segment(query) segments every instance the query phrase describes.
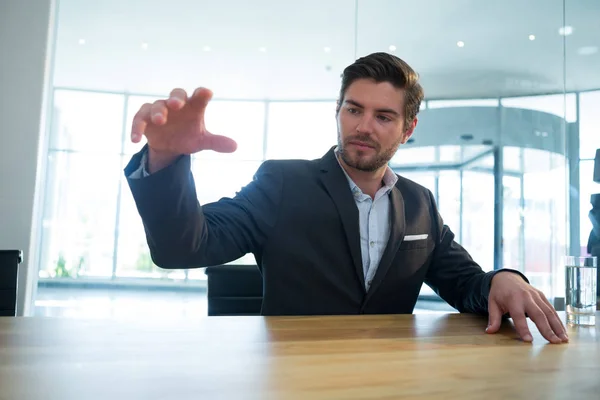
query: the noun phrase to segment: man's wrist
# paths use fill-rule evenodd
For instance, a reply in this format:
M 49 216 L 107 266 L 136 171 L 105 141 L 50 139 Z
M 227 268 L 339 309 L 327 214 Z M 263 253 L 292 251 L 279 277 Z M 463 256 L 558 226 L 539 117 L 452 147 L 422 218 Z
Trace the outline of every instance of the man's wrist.
M 517 275 L 521 277 L 525 282 L 529 284 L 530 283 L 526 276 L 519 271 L 513 269 L 505 268 L 501 268 L 503 269 L 496 270 L 494 274 L 494 277 L 492 277 L 492 281 L 495 276 L 497 276 L 497 274 L 505 272 L 509 272 Z
M 152 147 L 148 146 L 145 169 L 150 175 L 162 169 L 167 167 L 177 160 L 181 155 L 175 153 L 153 149 Z

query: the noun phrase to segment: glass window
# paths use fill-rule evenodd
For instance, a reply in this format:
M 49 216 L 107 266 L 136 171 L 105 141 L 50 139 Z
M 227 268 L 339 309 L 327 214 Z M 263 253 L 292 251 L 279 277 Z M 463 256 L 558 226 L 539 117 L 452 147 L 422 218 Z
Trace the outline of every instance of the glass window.
M 504 193 L 503 220 L 503 267 L 523 271 L 524 266 L 523 263 L 524 252 L 523 243 L 523 227 L 522 192 L 521 188 L 522 180 L 522 176 L 503 176 Z
M 313 159 L 320 158 L 333 146 L 337 145 L 337 127 L 335 115 L 336 102 L 271 102 L 268 107 L 268 131 L 266 159 Z
M 577 113 L 576 98 L 575 94 L 570 93 L 565 95 L 561 94 L 540 96 L 519 97 L 511 98 L 504 98 L 501 100 L 501 104 L 506 107 L 520 108 L 539 111 L 553 114 L 566 119 L 567 122 L 575 122 L 577 119 Z
M 454 232 L 456 241 L 460 243 L 461 229 L 461 177 L 460 171 L 456 170 L 439 171 L 438 190 L 438 209 L 446 225 Z
M 496 107 L 500 104 L 498 99 L 467 99 L 465 100 L 434 100 L 428 101 L 428 108 L 437 108 L 460 107 L 475 107 L 479 106 L 488 107 Z
M 490 153 L 493 149 L 489 146 L 477 145 L 444 145 L 439 147 L 439 162 L 445 164 L 458 165 L 473 162 L 477 159 L 483 158 L 487 159 L 486 155 Z M 493 158 L 492 163 L 493 165 Z
M 162 269 L 156 266 L 152 261 L 150 254 L 142 221 L 137 209 L 130 189 L 124 176 L 121 181 L 121 198 L 119 216 L 117 254 L 116 265 L 117 263 L 116 276 L 121 277 L 185 279 L 185 270 L 172 270 Z
M 439 212 L 443 219 L 444 224 L 448 225 L 455 235 L 455 240 L 460 243 L 461 226 L 460 217 L 461 208 L 460 203 L 460 192 L 461 188 L 460 179 L 460 172 L 453 170 L 447 170 L 445 171 L 439 171 L 438 188 L 439 191 L 437 203 Z M 435 194 L 435 176 L 436 172 L 432 171 L 430 172 L 412 173 L 406 174 L 402 173 L 402 175 L 423 185 L 431 190 Z M 432 296 L 438 296 L 428 285 L 423 285 L 419 295 Z
M 53 151 L 48 156 L 46 187 L 46 199 L 44 203 L 42 231 L 42 254 L 40 258 L 40 277 L 63 277 L 98 276 L 107 277 L 112 275 L 118 185 L 121 172 L 120 160 L 118 155 L 83 154 Z
M 194 158 L 192 170 L 197 189 L 197 195 L 201 204 L 206 204 L 210 202 L 214 202 L 224 197 L 234 197 L 238 191 L 251 182 L 262 161 L 236 161 L 214 160 Z
M 233 161 L 219 160 L 195 159 L 192 168 L 197 189 L 197 195 L 201 204 L 206 204 L 210 202 L 214 202 L 224 197 L 233 197 L 245 186 L 251 182 L 257 170 L 260 166 L 262 162 L 258 161 Z M 231 264 L 256 264 L 253 254 L 248 254 L 238 259 L 231 262 Z M 190 270 L 187 276 L 191 279 L 207 279 L 203 270 Z
M 237 149 L 234 153 L 228 154 L 210 151 L 198 153 L 197 158 L 217 159 L 229 162 L 241 160 L 254 161 L 263 160 L 264 146 L 265 102 L 230 101 L 211 101 L 207 107 L 205 116 L 206 120 L 206 127 L 209 132 L 230 137 L 236 141 L 238 145 Z
M 518 172 L 522 172 L 522 149 L 518 147 L 509 147 L 507 146 L 503 148 L 503 167 L 506 172 L 511 172 L 515 173 Z
M 443 146 L 439 146 L 439 159 L 440 163 L 449 164 L 460 164 L 462 161 L 462 146 L 458 145 L 445 145 Z
M 425 147 L 400 147 L 388 164 L 392 166 L 417 166 L 421 165 L 431 166 L 436 164 L 436 146 L 427 146 Z
M 564 157 L 559 155 L 535 149 L 524 149 L 525 174 L 523 175 L 524 183 L 524 208 L 523 213 L 524 235 L 524 272 L 534 286 L 541 290 L 549 297 L 553 297 L 553 290 L 557 290 L 560 279 L 553 280 L 555 269 L 559 266 L 566 251 L 567 234 L 566 229 L 566 217 L 567 213 L 565 188 L 566 184 L 566 169 Z
M 479 145 L 469 145 L 465 146 L 460 146 L 460 159 L 466 168 L 483 168 L 493 170 L 494 164 L 493 149 L 491 146 Z
M 121 151 L 123 132 L 124 96 L 120 95 L 66 90 L 54 90 L 54 106 L 49 145 L 50 149 L 97 152 L 109 152 L 117 154 Z
M 461 243 L 479 265 L 486 271 L 491 271 L 494 267 L 494 177 L 492 173 L 465 170 L 463 173 L 462 188 L 463 192 L 462 216 Z
M 596 149 L 600 149 L 600 91 L 580 93 L 580 158 L 585 159 L 591 159 L 595 157 Z
M 420 185 L 421 185 L 428 189 L 432 192 L 434 196 L 437 196 L 436 192 L 435 183 L 435 179 L 436 171 L 404 171 L 401 169 L 394 169 L 396 173 L 403 177 L 413 181 Z
M 581 254 L 587 254 L 587 244 L 590 233 L 592 229 L 592 225 L 589 217 L 589 213 L 592 207 L 590 201 L 591 194 L 600 194 L 600 184 L 593 182 L 593 177 L 594 161 L 592 160 L 580 161 L 580 211 L 581 215 L 580 220 L 580 230 L 581 250 Z

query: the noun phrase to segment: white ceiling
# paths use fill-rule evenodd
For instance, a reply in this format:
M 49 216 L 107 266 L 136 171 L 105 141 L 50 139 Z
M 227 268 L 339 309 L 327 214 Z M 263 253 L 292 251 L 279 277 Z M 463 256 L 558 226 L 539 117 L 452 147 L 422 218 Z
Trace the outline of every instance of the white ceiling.
M 336 99 L 341 70 L 358 56 L 396 46 L 395 54 L 409 62 L 421 74 L 427 98 L 490 97 L 559 92 L 566 86 L 568 90 L 600 89 L 600 53 L 580 55 L 581 47 L 600 47 L 600 0 L 566 0 L 563 14 L 563 0 L 360 0 L 252 0 L 171 0 L 167 2 L 155 0 L 60 0 L 55 54 L 54 85 L 59 86 L 123 92 L 164 94 L 174 87 L 192 88 L 204 85 L 214 90 L 216 98 L 247 99 Z M 566 37 L 557 34 L 562 24 L 573 26 L 573 34 Z M 461 49 L 456 44 L 459 40 L 466 44 Z

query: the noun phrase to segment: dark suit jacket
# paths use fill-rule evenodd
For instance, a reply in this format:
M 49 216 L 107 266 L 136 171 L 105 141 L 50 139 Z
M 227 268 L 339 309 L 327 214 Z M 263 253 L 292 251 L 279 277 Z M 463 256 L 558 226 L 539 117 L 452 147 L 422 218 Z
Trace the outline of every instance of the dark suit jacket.
M 401 176 L 391 194 L 391 228 L 390 237 L 370 289 L 366 292 L 360 250 L 358 210 L 346 178 L 332 149 L 322 159 L 267 161 L 262 164 L 252 181 L 234 197 L 203 205 L 198 204 L 195 184 L 190 168 L 190 156 L 183 156 L 170 166 L 143 179 L 127 179 L 143 222 L 153 261 L 162 268 L 188 268 L 212 266 L 226 263 L 252 252 L 263 275 L 263 315 L 367 314 L 412 313 L 422 284 L 426 283 L 447 302 L 461 312 L 487 314 L 487 298 L 494 272 L 485 273 L 461 246 L 454 241 L 454 234 L 443 224 L 431 191 Z M 125 170 L 127 177 L 140 166 L 143 150 L 132 158 Z M 426 234 L 429 238 L 418 241 L 403 241 L 405 235 Z

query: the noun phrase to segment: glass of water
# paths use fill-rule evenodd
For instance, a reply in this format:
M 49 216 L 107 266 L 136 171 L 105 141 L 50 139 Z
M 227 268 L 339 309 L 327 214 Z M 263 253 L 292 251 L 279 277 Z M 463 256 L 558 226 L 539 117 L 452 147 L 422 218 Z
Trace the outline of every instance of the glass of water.
M 565 300 L 567 319 L 567 323 L 571 325 L 586 325 L 590 326 L 595 325 L 595 320 L 597 297 L 597 257 L 579 257 L 569 256 L 565 258 L 566 276 L 566 296 Z

